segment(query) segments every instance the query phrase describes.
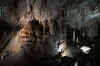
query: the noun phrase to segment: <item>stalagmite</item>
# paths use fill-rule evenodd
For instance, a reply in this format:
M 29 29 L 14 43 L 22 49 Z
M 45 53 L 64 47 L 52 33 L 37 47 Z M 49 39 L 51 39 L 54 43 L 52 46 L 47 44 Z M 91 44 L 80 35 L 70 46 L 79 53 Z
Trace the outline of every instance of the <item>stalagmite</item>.
M 85 36 L 84 26 L 83 29 L 82 36 Z
M 75 66 L 79 66 L 77 60 L 75 63 Z
M 4 31 L 4 36 L 6 36 L 6 31 Z
M 78 37 L 77 37 L 76 41 L 78 44 L 79 40 L 78 42 Z
M 75 40 L 75 30 L 74 28 L 73 35 L 73 43 Z
M 12 31 L 12 34 L 14 34 L 14 31 Z
M 40 25 L 40 21 L 41 17 L 39 17 L 39 23 Z

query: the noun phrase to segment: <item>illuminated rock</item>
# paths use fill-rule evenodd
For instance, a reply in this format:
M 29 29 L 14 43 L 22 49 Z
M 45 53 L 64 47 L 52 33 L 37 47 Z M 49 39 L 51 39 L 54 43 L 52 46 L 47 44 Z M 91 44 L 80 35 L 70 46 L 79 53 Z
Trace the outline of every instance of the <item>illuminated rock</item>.
M 32 38 L 33 32 L 31 22 L 28 22 L 21 30 L 19 34 L 18 42 L 19 41 L 28 41 L 33 40 L 33 36 Z

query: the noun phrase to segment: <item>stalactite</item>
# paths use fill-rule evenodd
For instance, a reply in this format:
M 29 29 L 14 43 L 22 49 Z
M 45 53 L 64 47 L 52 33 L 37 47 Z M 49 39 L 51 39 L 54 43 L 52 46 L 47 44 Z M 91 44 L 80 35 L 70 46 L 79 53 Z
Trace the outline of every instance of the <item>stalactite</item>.
M 34 12 L 34 10 L 32 5 L 30 3 L 30 5 L 31 17 L 32 20 L 35 19 L 34 14 L 33 10 Z
M 51 23 L 51 18 L 49 18 L 49 31 L 51 36 L 51 24 L 50 21 Z
M 0 18 L 1 16 L 1 4 L 0 6 Z
M 46 19 L 44 19 L 44 23 L 42 24 L 44 24 L 43 29 L 44 27 L 43 31 L 43 35 L 45 36 L 45 23 Z
M 54 25 L 55 27 L 54 22 L 54 17 L 53 20 L 53 27 L 52 25 L 53 29 L 53 35 L 55 35 L 55 30 Z
M 14 4 L 15 8 L 18 8 L 18 4 L 19 0 L 14 0 Z
M 2 9 L 3 11 L 2 3 L 1 6 L 1 17 L 3 13 Z
M 26 0 L 27 6 L 27 15 L 30 10 L 30 5 L 29 0 Z
M 82 19 L 83 23 L 82 24 L 83 31 L 82 36 L 85 36 L 85 32 L 84 29 L 85 25 L 84 27 L 85 24 L 84 21 L 85 16 L 85 12 L 86 11 L 82 10 Z
M 3 7 L 3 17 L 5 18 L 6 15 L 5 14 L 6 9 L 7 8 Z
M 67 10 L 67 5 L 65 5 L 65 15 L 67 18 L 67 12 L 68 8 Z
M 61 10 L 60 13 L 60 35 L 62 32 L 62 21 Z

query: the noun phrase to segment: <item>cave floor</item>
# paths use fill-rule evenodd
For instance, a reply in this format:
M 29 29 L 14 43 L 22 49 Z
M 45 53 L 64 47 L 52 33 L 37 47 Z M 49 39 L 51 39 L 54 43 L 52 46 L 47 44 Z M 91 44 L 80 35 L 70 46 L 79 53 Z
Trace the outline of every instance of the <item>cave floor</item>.
M 30 42 L 19 42 L 17 41 L 18 37 L 17 31 L 15 34 L 12 34 L 10 33 L 5 36 L 3 36 L 7 38 L 3 38 L 1 43 L 5 43 L 2 45 L 1 44 L 1 48 L 4 44 L 5 45 L 3 49 L 1 50 L 0 55 L 0 66 L 48 66 L 46 65 L 51 66 L 50 64 L 52 64 L 52 59 L 50 57 L 46 57 L 46 55 L 44 58 L 40 59 L 42 56 L 40 52 L 39 52 L 37 48 L 34 47 L 34 43 Z M 96 66 L 100 63 L 99 62 L 100 58 L 99 59 L 100 52 L 97 50 L 100 50 L 99 45 L 100 47 L 99 43 L 99 39 L 98 38 L 95 42 L 95 45 L 97 46 L 94 47 L 95 51 L 95 53 L 93 53 L 93 49 L 90 53 L 90 57 L 93 56 L 95 56 L 95 62 Z M 84 45 L 88 45 L 89 47 L 92 42 L 88 40 L 85 40 L 87 39 L 83 37 L 79 37 L 82 38 L 79 40 L 83 42 L 79 43 L 79 44 Z M 72 51 L 73 53 L 73 47 L 76 45 L 72 44 L 68 44 L 67 49 L 67 53 L 70 52 L 69 57 L 71 54 L 73 57 Z M 50 46 L 46 44 L 49 49 L 50 50 L 52 49 L 50 49 L 51 47 Z M 51 38 L 56 37 L 54 36 L 52 37 L 51 35 Z M 55 63 L 52 65 L 56 66 Z M 47 50 L 47 48 L 43 49 L 46 50 Z M 91 65 L 92 66 L 93 62 Z M 70 43 L 70 40 L 69 41 Z M 69 50 L 70 48 L 70 51 Z

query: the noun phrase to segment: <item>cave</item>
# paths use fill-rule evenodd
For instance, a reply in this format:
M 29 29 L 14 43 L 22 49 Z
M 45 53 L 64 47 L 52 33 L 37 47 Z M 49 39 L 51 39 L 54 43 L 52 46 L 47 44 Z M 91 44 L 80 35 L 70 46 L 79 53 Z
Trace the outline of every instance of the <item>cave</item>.
M 99 66 L 100 64 L 100 56 L 99 58 L 100 52 L 99 53 L 100 48 L 100 2 L 99 0 L 0 0 L 0 66 Z

